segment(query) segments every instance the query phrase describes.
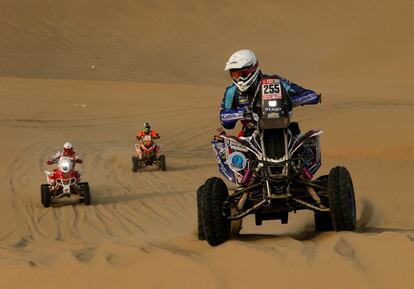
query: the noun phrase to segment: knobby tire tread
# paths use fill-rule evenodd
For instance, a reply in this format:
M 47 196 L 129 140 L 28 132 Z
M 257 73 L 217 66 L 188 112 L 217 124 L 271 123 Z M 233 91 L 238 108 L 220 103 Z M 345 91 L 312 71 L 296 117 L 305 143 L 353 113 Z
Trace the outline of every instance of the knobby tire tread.
M 203 185 L 199 187 L 197 191 L 197 226 L 198 224 L 197 230 L 197 234 L 198 240 L 205 240 L 205 236 L 204 229 L 202 223 L 202 215 L 201 217 L 202 211 L 202 203 L 203 195 L 204 189 L 203 191 L 204 185 Z
M 230 230 L 230 221 L 225 218 L 223 208 L 223 203 L 228 196 L 227 188 L 224 182 L 218 178 L 214 177 L 207 180 L 204 185 L 202 197 L 202 211 L 201 215 L 202 219 L 202 223 L 206 239 L 211 246 L 216 246 L 224 242 L 229 238 Z
M 352 213 L 352 210 L 355 210 L 354 200 L 352 200 L 353 204 L 353 209 L 350 205 L 350 198 L 354 199 L 354 195 L 352 181 L 348 170 L 344 167 L 337 166 L 331 170 L 328 181 L 329 203 L 330 203 L 332 222 L 334 227 L 336 231 L 351 230 L 355 230 L 355 217 Z

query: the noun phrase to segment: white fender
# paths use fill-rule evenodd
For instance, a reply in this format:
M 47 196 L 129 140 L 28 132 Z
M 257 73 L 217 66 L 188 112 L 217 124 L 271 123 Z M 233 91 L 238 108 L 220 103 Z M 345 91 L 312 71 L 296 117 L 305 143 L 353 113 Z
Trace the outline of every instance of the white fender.
M 296 148 L 289 153 L 292 155 L 302 146 L 305 139 L 302 138 L 303 136 L 304 135 L 309 132 L 309 131 L 304 134 L 299 135 L 299 137 L 300 141 L 295 140 L 292 146 L 293 147 L 297 146 L 296 147 Z M 323 132 L 323 130 L 318 130 L 312 133 L 312 134 L 308 136 L 308 140 L 309 139 L 313 137 L 321 135 Z M 297 143 L 300 143 L 298 146 Z
M 310 138 L 315 136 L 320 135 L 323 133 L 323 130 L 318 130 L 320 131 L 317 131 L 310 136 Z

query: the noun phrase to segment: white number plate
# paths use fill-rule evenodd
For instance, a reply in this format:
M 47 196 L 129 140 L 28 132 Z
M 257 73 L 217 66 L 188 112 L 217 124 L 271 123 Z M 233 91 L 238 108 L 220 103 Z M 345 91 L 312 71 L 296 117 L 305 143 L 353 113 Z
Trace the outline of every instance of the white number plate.
M 269 100 L 282 99 L 282 93 L 280 81 L 276 79 L 265 79 L 261 81 L 262 91 L 262 99 L 265 100 Z

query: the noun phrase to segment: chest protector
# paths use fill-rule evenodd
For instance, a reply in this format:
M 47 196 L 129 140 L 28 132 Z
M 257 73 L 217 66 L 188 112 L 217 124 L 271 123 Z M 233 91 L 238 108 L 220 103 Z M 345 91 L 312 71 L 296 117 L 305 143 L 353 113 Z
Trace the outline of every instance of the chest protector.
M 292 110 L 292 104 L 290 99 L 280 80 L 278 78 L 269 76 L 270 77 L 265 76 L 260 82 L 260 87 L 258 93 L 258 98 L 257 105 L 259 108 L 259 119 L 258 124 L 261 129 L 274 129 L 287 128 L 290 123 L 290 117 Z

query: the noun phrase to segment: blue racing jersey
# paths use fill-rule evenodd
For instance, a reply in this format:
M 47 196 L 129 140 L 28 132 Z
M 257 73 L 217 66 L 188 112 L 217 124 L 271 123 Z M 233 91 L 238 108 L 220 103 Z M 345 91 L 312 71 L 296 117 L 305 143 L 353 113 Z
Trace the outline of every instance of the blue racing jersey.
M 226 88 L 221 106 L 220 115 L 220 120 L 223 127 L 227 129 L 233 129 L 235 126 L 238 120 L 248 120 L 245 116 L 245 111 L 252 106 L 252 102 L 256 98 L 261 99 L 261 91 L 259 88 L 253 93 L 259 95 L 249 95 L 249 93 L 242 93 L 237 89 L 236 85 L 232 84 Z M 301 105 L 316 104 L 321 101 L 321 95 L 318 93 L 312 90 L 304 88 L 284 78 L 277 75 L 266 76 L 260 75 L 260 77 L 273 78 L 278 79 L 291 101 L 293 107 Z M 258 85 L 260 86 L 260 80 Z

